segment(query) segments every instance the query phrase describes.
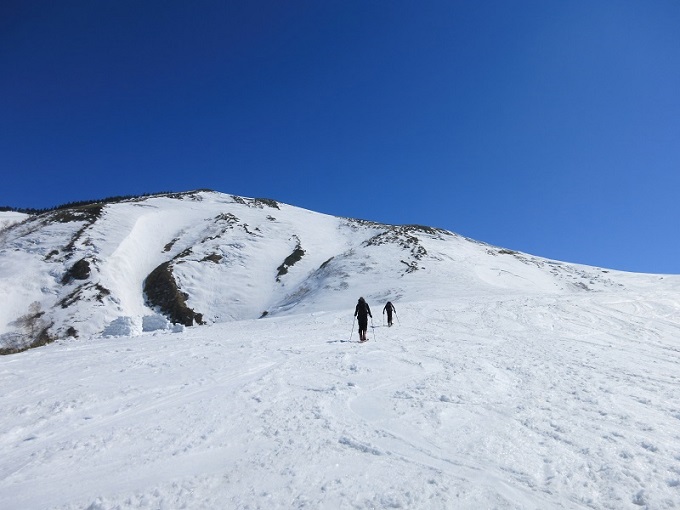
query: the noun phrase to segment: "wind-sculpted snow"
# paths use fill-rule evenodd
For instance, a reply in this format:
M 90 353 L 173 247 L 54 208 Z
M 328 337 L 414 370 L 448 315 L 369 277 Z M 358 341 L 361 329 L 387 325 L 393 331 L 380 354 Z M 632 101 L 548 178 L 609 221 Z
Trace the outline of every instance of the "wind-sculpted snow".
M 590 292 L 564 294 L 460 295 L 451 299 L 398 303 L 394 327 L 386 328 L 380 316 L 381 302 L 369 302 L 375 312 L 368 343 L 359 345 L 352 323 L 353 308 L 189 328 L 179 333 L 157 332 L 139 337 L 102 338 L 92 342 L 61 342 L 1 360 L 0 383 L 5 390 L 0 400 L 0 508 L 47 509 L 272 508 L 545 509 L 672 509 L 680 506 L 680 306 L 675 293 L 651 291 L 644 293 Z

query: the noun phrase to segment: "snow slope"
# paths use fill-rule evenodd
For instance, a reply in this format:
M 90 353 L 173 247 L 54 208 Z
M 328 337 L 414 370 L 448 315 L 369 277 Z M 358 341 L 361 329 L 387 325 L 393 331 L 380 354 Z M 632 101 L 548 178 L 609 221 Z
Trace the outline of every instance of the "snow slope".
M 680 277 L 669 275 L 638 275 L 547 260 L 478 243 L 451 233 L 425 227 L 383 225 L 328 216 L 273 202 L 204 192 L 149 198 L 43 215 L 0 231 L 0 338 L 9 341 L 52 322 L 51 333 L 77 328 L 78 338 L 60 335 L 53 344 L 0 358 L 0 509 L 325 508 L 680 509 Z M 167 263 L 188 305 L 203 315 L 204 326 L 174 327 L 144 296 L 144 286 L 150 272 Z M 352 312 L 358 296 L 364 295 L 374 311 L 369 343 L 359 344 Z M 395 326 L 385 327 L 381 311 L 388 298 L 397 306 Z M 88 271 L 74 271 L 78 260 L 88 260 Z
M 23 221 L 29 217 L 29 215 L 22 213 L 10 211 L 0 211 L 0 231 L 14 224 L 19 223 Z
M 678 301 L 664 293 L 640 294 L 460 296 L 450 300 L 397 303 L 398 320 L 392 328 L 384 327 L 376 301 L 369 343 L 358 345 L 350 309 L 191 328 L 177 334 L 158 332 L 138 337 L 105 338 L 89 342 L 63 342 L 1 359 L 0 507 L 5 509 L 230 508 L 374 508 L 623 509 L 680 507 L 680 336 Z
M 0 297 L 5 304 L 0 312 L 0 348 L 26 348 L 38 340 L 138 334 L 151 329 L 170 327 L 170 322 L 187 325 L 208 324 L 286 314 L 338 310 L 362 295 L 371 300 L 402 299 L 447 299 L 462 293 L 566 293 L 654 287 L 667 284 L 657 276 L 640 277 L 589 267 L 562 263 L 481 244 L 446 231 L 422 226 L 395 226 L 329 216 L 267 200 L 251 199 L 203 191 L 165 195 L 58 210 L 29 218 L 0 232 Z

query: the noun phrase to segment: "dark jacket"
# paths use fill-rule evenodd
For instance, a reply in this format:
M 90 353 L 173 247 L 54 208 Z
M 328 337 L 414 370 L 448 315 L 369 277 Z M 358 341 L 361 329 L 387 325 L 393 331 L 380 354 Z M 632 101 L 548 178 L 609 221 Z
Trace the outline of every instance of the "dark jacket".
M 368 316 L 372 316 L 368 303 L 364 301 L 360 300 L 357 304 L 355 310 L 355 317 L 362 321 L 366 321 Z

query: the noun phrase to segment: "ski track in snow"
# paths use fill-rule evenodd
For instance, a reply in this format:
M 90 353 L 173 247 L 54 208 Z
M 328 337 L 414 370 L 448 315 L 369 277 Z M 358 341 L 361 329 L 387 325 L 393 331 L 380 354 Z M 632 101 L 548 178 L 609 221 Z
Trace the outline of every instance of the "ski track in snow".
M 60 344 L 0 359 L 3 394 L 0 403 L 0 509 L 228 508 L 251 509 L 280 508 L 366 509 L 374 508 L 619 509 L 680 509 L 680 303 L 667 295 L 650 293 L 627 299 L 628 294 L 530 295 L 482 296 L 416 303 L 397 303 L 398 314 L 391 329 L 379 322 L 382 304 L 372 303 L 375 321 L 367 344 L 359 344 L 351 309 L 191 328 L 180 334 L 161 333 Z

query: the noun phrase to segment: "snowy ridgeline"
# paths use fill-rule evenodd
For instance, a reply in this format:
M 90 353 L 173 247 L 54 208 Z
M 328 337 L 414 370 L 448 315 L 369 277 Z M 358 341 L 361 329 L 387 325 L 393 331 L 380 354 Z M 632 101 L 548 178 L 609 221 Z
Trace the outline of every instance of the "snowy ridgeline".
M 680 304 L 675 293 L 651 290 L 644 293 L 594 293 L 546 296 L 524 293 L 396 303 L 395 326 L 387 328 L 380 313 L 383 302 L 371 302 L 374 317 L 368 343 L 358 344 L 351 303 L 343 310 L 242 321 L 132 337 L 101 338 L 85 342 L 61 342 L 0 359 L 0 509 L 160 509 L 269 508 L 540 509 L 680 509 Z
M 182 331 L 182 327 L 343 309 L 361 295 L 372 301 L 446 299 L 461 295 L 503 295 L 514 292 L 551 295 L 598 292 L 635 292 L 662 286 L 670 291 L 677 289 L 677 278 L 652 275 L 633 275 L 604 269 L 564 263 L 494 247 L 438 229 L 414 225 L 396 226 L 329 216 L 264 199 L 253 199 L 203 191 L 123 200 L 115 203 L 97 203 L 30 216 L 0 212 L 0 349 L 0 353 L 11 353 L 65 339 L 84 341 L 99 337 L 136 335 L 159 330 Z

